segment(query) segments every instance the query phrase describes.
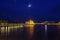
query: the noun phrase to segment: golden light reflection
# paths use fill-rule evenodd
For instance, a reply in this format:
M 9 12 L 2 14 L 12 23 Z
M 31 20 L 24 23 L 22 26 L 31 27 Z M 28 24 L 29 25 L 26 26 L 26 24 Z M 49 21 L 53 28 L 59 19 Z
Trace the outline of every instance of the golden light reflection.
M 40 24 L 45 25 L 59 25 L 58 28 L 60 29 L 60 22 L 57 23 L 57 24 L 54 22 L 52 23 L 47 21 L 39 23 L 40 22 L 36 23 L 32 20 L 28 20 L 30 21 L 26 21 L 25 24 L 23 23 L 18 23 L 20 22 L 16 23 L 6 23 L 2 22 L 1 21 L 0 26 L 4 26 L 0 28 L 1 29 L 1 33 L 8 32 L 8 33 L 12 30 L 13 32 L 13 30 L 18 28 L 22 29 L 24 25 L 25 26 L 26 26 L 27 30 L 29 31 L 29 35 L 32 36 L 33 34 L 35 24 L 39 24 L 40 26 Z M 44 28 L 47 30 L 47 27 Z M 7 26 L 9 27 L 6 27 Z
M 5 27 L 2 27 L 1 29 L 1 33 L 4 33 L 5 31 Z
M 34 26 L 35 24 L 33 20 L 30 20 L 25 23 L 28 28 L 29 34 L 31 37 L 32 37 L 34 29 Z
M 8 33 L 12 30 L 13 33 L 13 30 L 18 28 L 23 28 L 23 25 L 21 23 L 20 25 L 12 26 L 13 25 L 6 27 L 8 26 L 4 27 L 1 27 L 0 30 L 1 28 L 1 33 L 7 32 L 5 33 L 9 32 Z M 17 31 L 18 30 L 16 30 L 16 31 Z

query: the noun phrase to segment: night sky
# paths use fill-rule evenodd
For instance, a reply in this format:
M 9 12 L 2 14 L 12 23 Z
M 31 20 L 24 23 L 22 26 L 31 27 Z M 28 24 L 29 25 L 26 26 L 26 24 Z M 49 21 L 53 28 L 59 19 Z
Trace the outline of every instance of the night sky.
M 46 21 L 44 20 L 53 21 L 60 21 L 60 1 L 58 0 L 0 0 L 0 20 L 4 20 L 17 21 L 22 21 L 20 20 L 24 21 L 28 19 L 29 21 L 29 17 L 30 18 L 36 21 Z M 28 7 L 29 4 L 31 4 L 31 7 Z

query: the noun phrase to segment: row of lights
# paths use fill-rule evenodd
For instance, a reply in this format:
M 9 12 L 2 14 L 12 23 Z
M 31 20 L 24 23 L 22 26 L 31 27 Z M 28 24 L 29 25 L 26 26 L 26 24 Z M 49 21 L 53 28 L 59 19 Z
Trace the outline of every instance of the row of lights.
M 29 25 L 33 24 L 34 26 L 35 22 L 32 20 L 28 20 L 30 21 L 26 21 L 25 23 L 15 23 L 11 22 L 13 23 L 3 22 L 4 21 L 0 22 L 0 26 L 4 26 L 5 24 L 5 27 L 8 23 L 8 27 L 10 25 L 15 25 L 20 24 L 18 25 L 22 24 L 26 24 Z M 60 22 L 56 22 L 52 21 L 50 22 L 46 21 L 44 22 L 39 23 L 42 24 L 56 24 L 60 25 Z M 37 24 L 39 24 L 38 22 Z

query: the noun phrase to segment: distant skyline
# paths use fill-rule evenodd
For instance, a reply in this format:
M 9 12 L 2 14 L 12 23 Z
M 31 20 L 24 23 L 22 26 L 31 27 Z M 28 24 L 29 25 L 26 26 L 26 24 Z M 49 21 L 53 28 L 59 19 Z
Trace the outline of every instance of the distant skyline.
M 60 0 L 0 0 L 0 20 L 6 20 L 17 21 L 15 20 L 19 21 L 22 20 L 23 21 L 31 19 L 30 18 L 36 21 L 39 20 L 37 21 L 41 20 L 39 21 L 46 21 L 44 20 L 51 21 L 60 21 Z M 31 4 L 31 5 L 30 6 L 30 4 Z M 30 7 L 30 8 L 29 9 L 29 7 Z

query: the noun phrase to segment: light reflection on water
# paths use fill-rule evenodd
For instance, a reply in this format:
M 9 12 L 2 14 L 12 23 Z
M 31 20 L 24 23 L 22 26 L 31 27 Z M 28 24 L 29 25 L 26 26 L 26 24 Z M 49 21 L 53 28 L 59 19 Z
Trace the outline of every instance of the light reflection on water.
M 1 27 L 0 31 L 1 29 L 0 34 L 2 38 L 3 36 L 9 38 L 17 39 L 26 40 L 30 40 L 28 39 L 33 40 L 33 39 L 36 40 L 48 40 L 46 39 L 51 40 L 56 40 L 60 39 L 59 36 L 60 38 L 59 34 L 60 36 L 59 32 L 58 27 L 57 25 L 48 25 L 47 28 L 47 32 L 45 32 L 45 25 L 35 25 L 34 28 L 32 38 L 30 38 L 29 30 L 27 29 L 30 27 L 26 27 L 24 26 L 23 28 L 17 27 L 19 28 L 15 28 L 11 27 L 13 28 L 9 27 L 5 28 L 7 27 Z

